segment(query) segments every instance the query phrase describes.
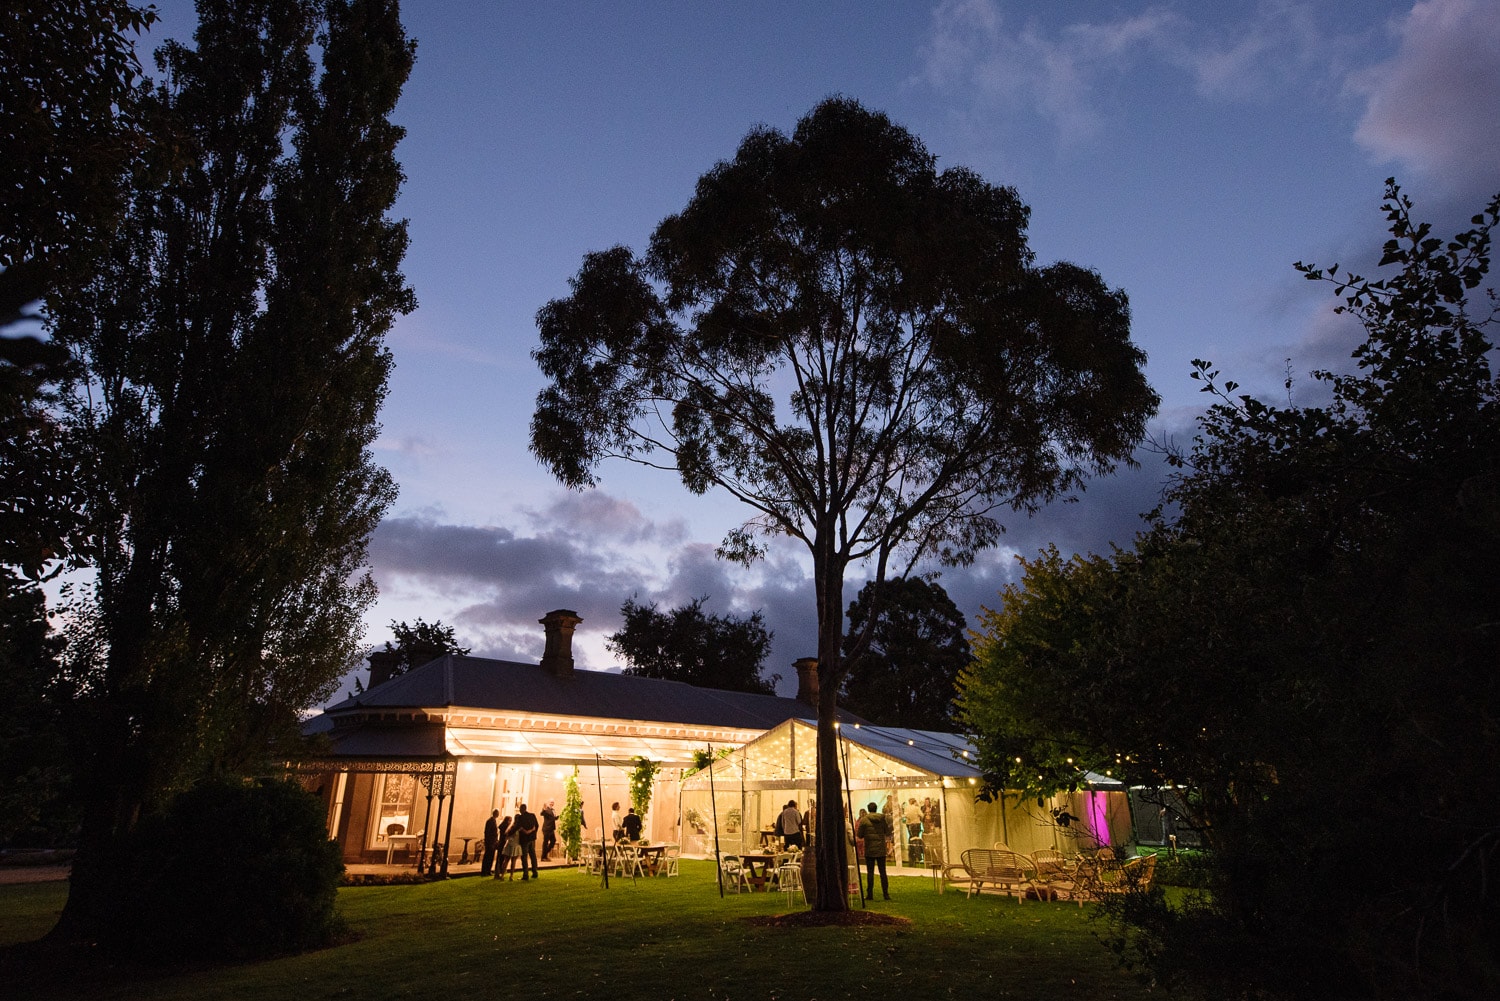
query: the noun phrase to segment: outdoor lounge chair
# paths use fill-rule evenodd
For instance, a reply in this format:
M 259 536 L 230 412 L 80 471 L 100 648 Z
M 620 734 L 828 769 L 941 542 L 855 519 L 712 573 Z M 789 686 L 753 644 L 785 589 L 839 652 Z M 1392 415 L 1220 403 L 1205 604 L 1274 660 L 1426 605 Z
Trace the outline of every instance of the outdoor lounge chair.
M 1024 899 L 1025 893 L 1031 882 L 1024 857 L 1013 852 L 990 849 L 968 849 L 961 854 L 961 865 L 967 874 L 968 895 L 972 897 L 988 890 L 1015 896 L 1020 900 Z
M 1080 906 L 1087 895 L 1080 881 L 1078 860 L 1071 861 L 1059 852 L 1051 849 L 1040 849 L 1032 855 L 1036 896 L 1041 899 L 1077 900 Z

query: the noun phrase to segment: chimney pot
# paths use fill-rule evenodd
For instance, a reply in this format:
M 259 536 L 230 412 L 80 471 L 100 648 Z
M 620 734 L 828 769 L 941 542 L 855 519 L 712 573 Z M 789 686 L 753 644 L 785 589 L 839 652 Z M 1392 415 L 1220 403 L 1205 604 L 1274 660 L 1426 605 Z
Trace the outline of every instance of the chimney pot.
M 370 666 L 370 672 L 368 689 L 372 689 L 390 679 L 393 675 L 400 659 L 399 653 L 395 651 L 378 650 L 370 652 L 368 659 Z
M 798 683 L 796 699 L 816 708 L 819 700 L 818 659 L 810 656 L 793 661 L 793 665 L 797 671 Z
M 571 677 L 574 667 L 571 645 L 573 633 L 577 625 L 583 621 L 573 610 L 559 609 L 548 613 L 538 622 L 544 626 L 545 644 L 541 666 L 559 678 Z

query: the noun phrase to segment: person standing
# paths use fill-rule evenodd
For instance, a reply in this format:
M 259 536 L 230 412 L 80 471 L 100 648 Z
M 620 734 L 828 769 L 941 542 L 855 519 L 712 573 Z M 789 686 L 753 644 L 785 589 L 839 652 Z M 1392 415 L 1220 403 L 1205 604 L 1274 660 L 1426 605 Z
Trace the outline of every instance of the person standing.
M 483 832 L 484 850 L 480 876 L 491 875 L 498 846 L 498 824 L 499 810 L 495 809 L 485 823 Z
M 612 840 L 619 840 L 623 835 L 623 829 L 622 818 L 619 811 L 620 804 L 616 801 L 611 804 L 611 810 Z
M 796 800 L 790 800 L 780 815 L 778 822 L 779 832 L 782 836 L 785 848 L 797 847 L 801 848 L 806 847 L 803 832 L 804 816 L 797 810 Z
M 544 806 L 540 815 L 542 819 L 541 829 L 543 841 L 540 856 L 541 860 L 548 860 L 550 851 L 554 849 L 557 843 L 557 817 L 554 800 L 549 800 Z
M 631 841 L 639 840 L 642 828 L 642 819 L 636 814 L 633 805 L 628 811 L 621 823 L 625 838 Z
M 530 878 L 539 878 L 536 842 L 539 825 L 537 816 L 528 810 L 527 804 L 520 804 L 516 820 L 521 861 L 522 881 L 526 881 Z M 528 861 L 531 869 L 528 877 Z
M 494 875 L 496 880 L 508 877 L 513 881 L 514 877 L 513 870 L 517 859 L 520 857 L 519 832 L 514 823 L 514 818 L 508 817 L 502 821 L 498 831 L 497 840 L 501 846 Z
M 909 864 L 922 864 L 924 844 L 921 840 L 923 833 L 922 811 L 916 800 L 913 796 L 903 809 L 903 817 L 907 838 L 907 858 Z
M 863 841 L 866 870 L 867 899 L 874 899 L 874 876 L 878 868 L 883 899 L 890 900 L 886 865 L 887 841 L 889 834 L 888 823 L 875 802 L 869 802 L 866 813 L 860 820 L 856 829 L 856 836 Z

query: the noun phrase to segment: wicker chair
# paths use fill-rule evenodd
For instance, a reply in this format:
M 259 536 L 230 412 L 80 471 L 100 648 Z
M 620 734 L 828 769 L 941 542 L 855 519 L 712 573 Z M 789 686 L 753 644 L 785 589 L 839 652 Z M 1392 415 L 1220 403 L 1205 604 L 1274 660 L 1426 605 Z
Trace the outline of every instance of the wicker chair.
M 968 896 L 974 896 L 988 889 L 1023 899 L 1031 883 L 1025 858 L 1011 851 L 1002 850 L 968 849 L 961 854 L 961 865 L 968 875 Z

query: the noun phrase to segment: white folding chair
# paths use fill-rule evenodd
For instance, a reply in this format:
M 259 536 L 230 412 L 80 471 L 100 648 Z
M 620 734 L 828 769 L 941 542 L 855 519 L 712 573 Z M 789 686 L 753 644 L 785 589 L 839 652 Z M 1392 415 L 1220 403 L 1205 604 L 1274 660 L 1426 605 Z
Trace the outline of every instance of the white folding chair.
M 743 864 L 741 858 L 737 855 L 722 855 L 720 862 L 720 869 L 726 886 L 732 886 L 735 893 L 740 893 L 746 886 Z

